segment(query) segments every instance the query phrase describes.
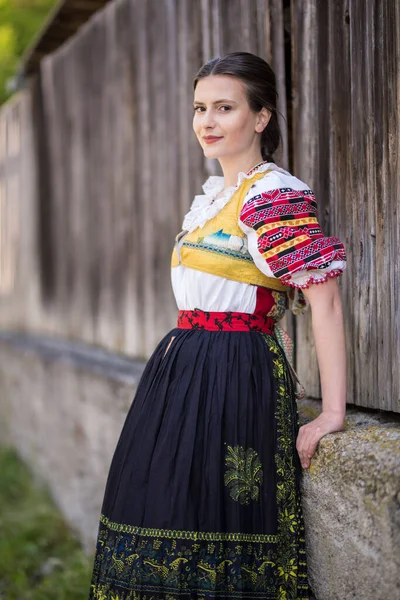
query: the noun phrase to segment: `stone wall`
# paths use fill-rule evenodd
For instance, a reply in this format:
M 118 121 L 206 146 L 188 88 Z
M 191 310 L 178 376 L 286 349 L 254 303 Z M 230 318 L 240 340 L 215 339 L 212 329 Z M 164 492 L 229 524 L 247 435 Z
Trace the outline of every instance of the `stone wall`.
M 88 553 L 93 552 L 106 478 L 114 449 L 145 363 L 131 360 L 102 350 L 60 340 L 2 332 L 0 336 L 0 443 L 14 446 L 39 480 L 48 484 L 53 497 Z M 303 499 L 310 580 L 317 600 L 384 600 L 400 598 L 400 425 L 399 416 L 348 408 L 345 430 L 323 438 L 308 470 L 303 475 Z M 320 405 L 317 401 L 305 400 L 299 403 L 301 424 L 319 415 Z
M 319 600 L 384 600 L 400 598 L 400 421 L 398 415 L 393 414 L 369 412 L 348 408 L 345 430 L 325 436 L 320 442 L 309 469 L 304 471 L 303 482 L 303 503 L 310 579 L 314 593 Z M 302 423 L 320 413 L 318 402 L 305 401 L 300 404 L 300 414 Z
M 0 333 L 0 444 L 12 445 L 31 468 L 37 479 L 48 484 L 51 494 L 71 527 L 81 541 L 87 553 L 93 551 L 106 478 L 114 449 L 144 364 L 99 349 L 55 339 Z

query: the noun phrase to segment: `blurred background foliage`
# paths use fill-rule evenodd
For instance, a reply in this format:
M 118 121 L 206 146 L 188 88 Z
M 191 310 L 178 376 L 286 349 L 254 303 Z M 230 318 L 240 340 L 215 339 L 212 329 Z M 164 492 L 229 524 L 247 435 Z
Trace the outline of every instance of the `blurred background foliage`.
M 0 104 L 4 103 L 10 96 L 13 92 L 9 88 L 7 83 L 15 74 L 19 62 L 22 56 L 31 43 L 42 26 L 47 16 L 56 4 L 58 0 L 0 0 Z
M 18 456 L 14 449 L 0 446 L 0 600 L 86 600 L 89 592 L 94 556 L 86 557 L 78 541 L 71 532 L 53 501 L 49 489 L 33 477 L 27 466 Z

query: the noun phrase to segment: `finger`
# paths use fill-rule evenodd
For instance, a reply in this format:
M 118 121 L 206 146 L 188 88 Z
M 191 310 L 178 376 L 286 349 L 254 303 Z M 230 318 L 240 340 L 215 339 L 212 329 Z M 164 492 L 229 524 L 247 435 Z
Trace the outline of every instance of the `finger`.
M 307 462 L 307 456 L 306 451 L 304 445 L 304 443 L 303 443 L 299 446 L 298 453 L 303 468 L 306 466 Z
M 302 447 L 307 430 L 306 425 L 302 425 L 299 429 L 296 441 L 296 448 L 298 449 Z
M 302 445 L 301 444 L 300 455 L 303 468 L 307 468 L 310 464 L 311 457 L 313 456 L 315 443 L 314 431 L 310 428 L 305 433 Z
M 296 447 L 301 463 L 303 464 L 305 457 L 304 448 L 306 439 L 307 431 L 303 429 L 299 434 L 297 439 L 296 442 Z
M 303 451 L 305 455 L 305 461 L 307 466 L 309 466 L 311 462 L 311 459 L 314 455 L 317 448 L 319 442 L 320 436 L 316 431 L 313 431 L 311 435 L 307 438 L 307 442 L 303 449 Z
M 314 427 L 310 424 L 305 424 L 300 428 L 296 446 L 300 459 L 303 468 L 309 468 L 311 459 L 315 451 L 318 441 L 319 435 L 316 436 L 316 431 Z M 317 429 L 319 430 L 319 426 Z
M 296 444 L 296 448 L 301 456 L 304 452 L 305 445 L 309 434 L 308 430 L 304 425 L 300 430 L 297 439 Z

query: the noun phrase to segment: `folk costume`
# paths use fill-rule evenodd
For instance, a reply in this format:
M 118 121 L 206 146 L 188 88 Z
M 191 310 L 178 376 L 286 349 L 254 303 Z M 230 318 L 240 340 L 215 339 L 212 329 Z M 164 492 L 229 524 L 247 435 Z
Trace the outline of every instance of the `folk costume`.
M 288 308 L 295 314 L 303 314 L 309 307 L 301 289 L 340 275 L 346 267 L 345 247 L 338 238 L 325 236 L 319 226 L 316 199 L 307 185 L 273 163 L 262 162 L 247 173 L 239 172 L 237 184 L 224 190 L 224 177 L 210 176 L 202 187 L 204 193 L 195 197 L 174 244 L 171 263 L 171 279 L 178 310 L 177 325 L 160 341 L 145 368 L 126 419 L 110 468 L 100 519 L 90 599 L 105 600 L 211 599 L 282 600 L 308 600 L 309 590 L 300 489 L 301 463 L 295 446 L 299 425 L 296 399 L 303 393 L 291 363 L 290 339 L 278 324 Z

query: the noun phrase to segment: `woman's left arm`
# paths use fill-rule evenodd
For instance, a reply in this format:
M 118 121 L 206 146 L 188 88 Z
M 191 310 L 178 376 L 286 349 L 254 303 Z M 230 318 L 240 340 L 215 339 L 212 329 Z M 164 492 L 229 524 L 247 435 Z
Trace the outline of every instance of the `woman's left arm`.
M 296 446 L 303 468 L 308 468 L 312 457 L 317 447 L 319 440 L 328 433 L 343 430 L 346 410 L 346 364 L 344 327 L 342 305 L 338 283 L 335 276 L 320 284 L 313 284 L 308 288 L 303 288 L 302 292 L 310 304 L 312 315 L 312 328 L 316 351 L 321 383 L 322 397 L 322 411 L 320 415 L 310 422 L 300 427 L 297 439 Z

